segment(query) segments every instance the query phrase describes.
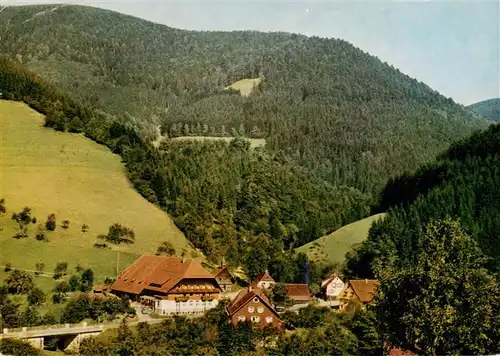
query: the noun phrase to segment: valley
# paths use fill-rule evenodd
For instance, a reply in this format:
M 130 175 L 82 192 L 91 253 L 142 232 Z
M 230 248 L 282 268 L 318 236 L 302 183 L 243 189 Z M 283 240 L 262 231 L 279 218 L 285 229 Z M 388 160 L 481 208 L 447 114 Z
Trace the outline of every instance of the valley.
M 184 249 L 191 250 L 183 234 L 174 224 L 167 214 L 148 202 L 133 190 L 124 173 L 124 169 L 119 157 L 103 147 L 78 134 L 63 134 L 43 127 L 44 117 L 22 103 L 0 100 L 0 134 L 2 141 L 0 159 L 0 194 L 5 200 L 7 213 L 0 217 L 1 238 L 0 243 L 0 265 L 11 263 L 14 268 L 35 269 L 35 264 L 43 261 L 48 271 L 52 271 L 57 262 L 66 261 L 72 269 L 77 265 L 91 267 L 99 278 L 116 276 L 117 251 L 121 251 L 122 269 L 142 253 L 155 253 L 158 246 L 164 241 L 169 241 L 179 253 Z M 100 249 L 93 247 L 98 235 L 107 233 L 109 225 L 120 223 L 134 230 L 136 234 L 135 244 L 127 246 L 120 245 L 109 249 Z M 21 211 L 27 205 L 39 222 L 28 226 L 28 238 L 20 239 L 12 238 L 18 230 L 17 224 L 11 219 L 12 213 Z M 35 239 L 38 224 L 43 224 L 51 212 L 56 215 L 58 225 L 55 231 L 46 233 L 49 242 L 42 242 Z M 69 229 L 61 228 L 62 220 L 69 220 Z M 88 226 L 87 232 L 82 232 L 83 224 Z

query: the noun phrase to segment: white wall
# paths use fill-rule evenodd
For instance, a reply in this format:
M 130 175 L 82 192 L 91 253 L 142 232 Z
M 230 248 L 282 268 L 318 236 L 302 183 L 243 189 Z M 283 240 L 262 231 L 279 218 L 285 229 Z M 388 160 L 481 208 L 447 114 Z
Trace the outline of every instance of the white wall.
M 213 301 L 192 300 L 185 302 L 177 302 L 174 300 L 156 300 L 155 311 L 159 314 L 165 314 L 186 313 L 190 313 L 194 312 L 198 313 L 202 313 L 217 306 L 219 300 L 211 300 Z
M 337 277 L 331 282 L 327 285 L 326 290 L 326 296 L 334 298 L 338 297 L 344 288 L 345 286 L 344 282 L 339 278 Z

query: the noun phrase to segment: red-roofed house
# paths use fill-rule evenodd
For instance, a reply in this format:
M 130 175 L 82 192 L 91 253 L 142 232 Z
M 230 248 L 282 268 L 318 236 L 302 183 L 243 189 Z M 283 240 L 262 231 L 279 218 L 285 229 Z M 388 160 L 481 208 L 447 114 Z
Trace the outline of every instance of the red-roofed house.
M 226 266 L 225 266 L 224 262 L 222 262 L 220 267 L 217 267 L 214 273 L 214 277 L 215 277 L 217 282 L 221 288 L 223 292 L 227 292 L 231 290 L 234 284 L 234 279 L 233 277 Z
M 284 284 L 283 286 L 289 300 L 294 304 L 305 304 L 309 303 L 312 299 L 309 289 L 307 284 Z
M 198 261 L 191 259 L 183 259 L 175 257 L 143 255 L 122 272 L 110 289 L 115 295 L 127 295 L 133 300 L 142 302 L 152 307 L 160 314 L 185 313 L 201 313 L 216 306 L 218 302 L 219 296 L 221 290 L 214 276 L 203 268 Z
M 321 285 L 322 291 L 325 296 L 326 300 L 331 301 L 338 301 L 340 295 L 344 289 L 345 285 L 343 281 L 340 279 L 336 273 L 330 275 L 327 279 L 323 281 Z
M 265 294 L 259 289 L 251 286 L 241 290 L 234 300 L 225 308 L 230 318 L 232 324 L 235 326 L 240 322 L 250 321 L 260 326 L 260 327 L 271 326 L 275 327 L 279 329 L 284 329 L 284 324 L 280 319 L 278 314 Z
M 273 287 L 276 283 L 274 279 L 270 275 L 267 270 L 266 271 L 259 274 L 254 282 L 252 282 L 252 286 L 255 288 L 262 289 L 268 289 Z
M 348 283 L 347 288 L 345 288 L 340 297 L 340 302 L 339 309 L 343 310 L 350 302 L 357 301 L 365 305 L 371 302 L 378 289 L 378 280 L 371 280 L 366 279 L 362 280 L 349 280 Z

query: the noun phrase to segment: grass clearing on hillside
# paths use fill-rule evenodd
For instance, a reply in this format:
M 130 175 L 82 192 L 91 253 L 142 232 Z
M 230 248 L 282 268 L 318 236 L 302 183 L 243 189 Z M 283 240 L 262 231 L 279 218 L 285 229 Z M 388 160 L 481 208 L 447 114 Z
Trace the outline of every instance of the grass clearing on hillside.
M 256 87 L 258 87 L 262 81 L 262 78 L 258 77 L 260 78 L 249 78 L 240 80 L 232 84 L 225 88 L 226 89 L 231 89 L 239 91 L 242 96 L 246 97 L 250 95 Z
M 135 244 L 112 246 L 116 250 L 120 250 L 120 271 L 142 253 L 154 253 L 162 241 L 170 241 L 178 253 L 183 249 L 191 250 L 187 240 L 166 213 L 147 201 L 134 191 L 126 177 L 119 156 L 113 154 L 105 147 L 97 144 L 81 135 L 57 132 L 43 127 L 43 116 L 22 103 L 0 100 L 0 196 L 6 199 L 7 214 L 0 218 L 0 266 L 10 262 L 14 268 L 34 269 L 37 262 L 45 262 L 47 272 L 52 272 L 57 262 L 64 261 L 69 263 L 69 268 L 73 269 L 77 264 L 94 269 L 96 277 L 115 276 L 117 252 L 113 250 L 92 248 L 98 234 L 106 234 L 110 225 L 118 223 L 133 229 L 136 235 Z M 26 206 L 32 208 L 32 215 L 38 219 L 37 223 L 29 225 L 29 237 L 21 240 L 12 238 L 17 229 L 17 224 L 11 220 L 11 215 Z M 56 213 L 57 227 L 54 232 L 46 232 L 49 242 L 39 242 L 34 237 L 38 224 L 44 224 L 50 213 Z M 62 220 L 70 220 L 69 229 L 61 228 Z M 83 224 L 90 226 L 87 232 L 80 231 Z
M 306 253 L 312 260 L 319 262 L 337 263 L 341 264 L 345 258 L 345 254 L 351 250 L 353 246 L 364 241 L 367 237 L 370 229 L 373 222 L 382 218 L 386 213 L 380 213 L 344 226 L 330 234 L 317 239 L 296 249 L 296 252 Z
M 224 141 L 229 142 L 235 139 L 235 137 L 227 137 L 207 136 L 182 136 L 178 137 L 172 138 L 172 140 L 178 140 L 182 141 L 182 140 L 186 141 L 190 140 L 194 141 L 215 140 L 220 140 Z M 266 139 L 259 139 L 243 138 L 246 140 L 250 142 L 250 147 L 252 148 L 261 147 L 265 147 L 266 143 Z

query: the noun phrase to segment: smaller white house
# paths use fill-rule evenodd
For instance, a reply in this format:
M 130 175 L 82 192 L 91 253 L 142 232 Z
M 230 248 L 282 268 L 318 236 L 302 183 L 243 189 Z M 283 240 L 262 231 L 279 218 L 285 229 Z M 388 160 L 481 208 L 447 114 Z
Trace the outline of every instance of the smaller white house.
M 330 275 L 327 279 L 323 281 L 321 285 L 323 293 L 327 301 L 338 302 L 341 294 L 345 287 L 345 283 L 340 279 L 336 273 Z
M 268 273 L 267 269 L 265 272 L 263 272 L 257 276 L 256 280 L 252 283 L 252 287 L 253 286 L 260 289 L 269 289 L 273 287 L 276 283 L 272 276 Z

